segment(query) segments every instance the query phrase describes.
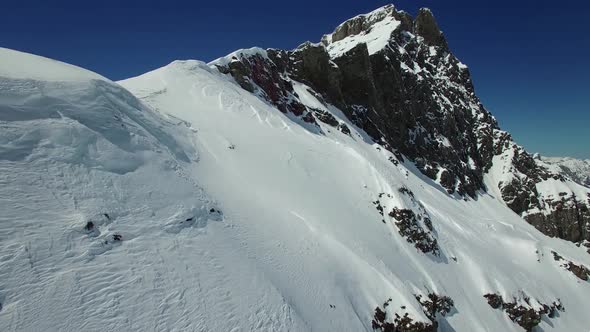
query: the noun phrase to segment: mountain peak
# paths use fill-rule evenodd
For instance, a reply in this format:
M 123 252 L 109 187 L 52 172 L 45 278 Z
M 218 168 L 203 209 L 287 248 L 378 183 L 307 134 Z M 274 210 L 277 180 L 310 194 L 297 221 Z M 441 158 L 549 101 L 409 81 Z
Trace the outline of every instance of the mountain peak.
M 416 34 L 424 38 L 425 43 L 432 46 L 437 46 L 446 47 L 447 45 L 443 35 L 439 28 L 435 18 L 431 10 L 427 8 L 421 8 L 418 13 L 414 22 L 414 30 Z
M 395 12 L 395 7 L 391 4 L 379 8 L 369 13 L 356 16 L 339 25 L 329 37 L 331 42 L 336 42 L 353 35 L 357 35 L 370 29 L 375 24 L 393 16 L 392 14 Z
M 427 8 L 421 8 L 418 13 L 415 19 L 405 11 L 398 10 L 391 4 L 379 8 L 369 13 L 356 16 L 348 20 L 337 26 L 333 33 L 322 36 L 321 42 L 328 50 L 332 57 L 338 57 L 349 51 L 359 44 L 363 43 L 367 44 L 369 54 L 374 54 L 384 48 L 388 43 L 392 35 L 396 31 L 406 31 L 418 35 L 424 39 L 424 43 L 430 46 L 436 46 L 447 48 L 447 43 L 441 31 L 431 10 Z
M 405 13 L 397 11 L 393 5 L 386 5 L 366 14 L 359 15 L 352 18 L 337 26 L 333 33 L 329 34 L 323 36 L 321 42 L 328 50 L 333 57 L 339 57 L 353 48 L 357 45 L 362 43 L 366 43 L 370 54 L 376 53 L 387 45 L 391 35 L 398 27 L 406 25 L 403 24 Z

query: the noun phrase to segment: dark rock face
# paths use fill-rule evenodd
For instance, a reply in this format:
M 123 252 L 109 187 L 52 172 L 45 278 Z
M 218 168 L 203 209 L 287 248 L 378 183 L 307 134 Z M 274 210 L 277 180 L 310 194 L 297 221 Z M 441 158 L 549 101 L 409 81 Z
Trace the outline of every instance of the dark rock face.
M 402 237 L 409 243 L 414 245 L 416 249 L 426 254 L 431 254 L 434 256 L 439 257 L 441 254 L 439 245 L 435 235 L 435 230 L 430 217 L 423 206 L 415 197 L 412 191 L 405 187 L 402 187 L 397 190 L 409 199 L 411 203 L 412 209 L 393 207 L 389 213 L 390 220 L 395 226 Z M 388 208 L 384 202 L 384 200 L 393 198 L 391 194 L 384 193 L 380 193 L 378 198 L 373 204 L 382 218 L 382 222 L 387 224 L 385 213 Z
M 588 281 L 590 278 L 590 269 L 589 269 L 583 265 L 579 265 L 565 259 L 560 255 L 556 252 L 552 251 L 553 256 L 555 261 L 562 262 L 564 263 L 561 266 L 575 275 L 575 276 L 584 281 Z
M 563 198 L 561 200 L 555 201 L 548 199 L 544 202 L 553 210 L 550 214 L 546 215 L 542 213 L 536 213 L 528 215 L 525 218 L 527 221 L 548 236 L 557 237 L 574 242 L 578 242 L 589 238 L 590 230 L 590 213 L 588 209 L 588 205 L 577 201 L 575 197 L 567 199 Z
M 431 11 L 425 8 L 421 8 L 416 18 L 415 22 L 414 27 L 416 34 L 422 36 L 426 44 L 429 45 L 444 47 L 447 47 L 446 41 L 443 36 L 433 15 Z
M 289 74 L 296 80 L 305 83 L 314 88 L 314 90 L 323 92 L 334 100 L 342 100 L 342 93 L 340 89 L 341 74 L 333 62 L 332 62 L 328 53 L 323 45 L 309 43 L 305 43 L 289 53 L 289 60 L 288 67 L 284 70 L 289 70 Z
M 422 306 L 424 312 L 429 319 L 436 325 L 436 319 L 437 315 L 443 316 L 443 317 L 450 313 L 454 306 L 454 302 L 450 297 L 446 296 L 442 296 L 435 293 L 429 293 L 427 298 L 423 298 L 420 294 L 415 296 L 417 300 Z
M 372 326 L 373 330 L 381 331 L 400 332 L 433 332 L 437 331 L 438 327 L 437 317 L 443 317 L 450 313 L 454 306 L 453 300 L 449 297 L 440 295 L 433 293 L 429 293 L 426 299 L 419 295 L 415 295 L 416 299 L 421 306 L 423 311 L 430 321 L 430 323 L 416 322 L 406 312 L 401 315 L 395 312 L 393 321 L 388 320 L 386 308 L 390 306 L 392 299 L 390 299 L 383 304 L 383 309 L 376 307 L 374 312 L 374 316 L 372 322 Z M 405 311 L 405 305 L 400 308 Z
M 390 299 L 383 304 L 383 309 L 376 307 L 374 313 L 373 319 L 371 324 L 374 331 L 393 332 L 435 332 L 437 329 L 436 325 L 422 322 L 416 322 L 406 313 L 402 316 L 396 313 L 393 320 L 389 319 L 387 314 L 384 310 L 390 305 L 391 299 Z
M 291 113 L 301 118 L 306 122 L 315 123 L 315 118 L 307 109 L 304 105 L 291 96 L 295 95 L 291 81 L 283 76 L 284 66 L 287 60 L 287 53 L 283 51 L 269 50 L 266 56 L 259 54 L 250 55 L 249 57 L 234 58 L 227 66 L 216 66 L 220 72 L 230 74 L 242 88 L 250 92 L 260 94 L 267 100 L 273 104 L 283 113 Z
M 396 155 L 397 161 L 406 158 L 413 162 L 421 172 L 444 188 L 451 195 L 476 197 L 479 191 L 489 190 L 484 184 L 484 176 L 496 163 L 505 162 L 514 176 L 509 180 L 493 185 L 499 187 L 503 199 L 510 208 L 547 235 L 573 241 L 590 240 L 590 218 L 588 212 L 590 201 L 568 196 L 565 202 L 559 202 L 536 189 L 539 183 L 550 180 L 567 181 L 563 176 L 551 172 L 536 163 L 533 157 L 513 142 L 509 134 L 500 130 L 495 119 L 484 107 L 475 93 L 469 70 L 451 52 L 430 10 L 421 9 L 415 19 L 390 5 L 368 14 L 355 17 L 338 26 L 332 34 L 323 37 L 321 43 L 305 43 L 291 51 L 269 49 L 265 53 L 237 57 L 226 65 L 217 67 L 221 72 L 229 74 L 245 89 L 259 95 L 285 113 L 292 114 L 306 122 L 314 123 L 318 120 L 350 135 L 350 129 L 325 112 L 311 109 L 302 103 L 293 89 L 293 81 L 305 83 L 320 101 L 338 107 L 351 122 L 366 132 L 375 142 Z M 386 45 L 379 48 L 369 47 L 370 38 L 362 39 L 388 20 L 396 22 L 394 27 L 383 32 L 388 39 Z M 334 51 L 336 44 L 353 43 L 342 51 Z M 498 160 L 500 156 L 505 156 L 511 160 Z
M 548 236 L 557 237 L 574 242 L 590 239 L 590 201 L 578 197 L 572 192 L 562 192 L 555 196 L 554 194 L 539 192 L 537 188 L 537 184 L 547 181 L 567 182 L 567 179 L 561 174 L 553 173 L 537 163 L 533 157 L 513 142 L 509 134 L 503 133 L 497 136 L 495 147 L 495 154 L 500 155 L 507 152 L 512 152 L 511 171 L 515 175 L 509 183 L 499 183 L 503 199 L 512 210 L 523 216 L 526 221 Z
M 474 196 L 478 190 L 483 188 L 483 174 L 492 157 L 492 130 L 497 127 L 496 121 L 483 107 L 475 95 L 468 70 L 449 51 L 430 11 L 422 10 L 415 21 L 407 14 L 388 6 L 367 18 L 359 16 L 339 26 L 329 40 L 325 39 L 322 44 L 306 43 L 292 51 L 267 50 L 268 58 L 257 55 L 235 60 L 219 71 L 231 74 L 245 90 L 254 91 L 254 83 L 264 91 L 264 97 L 284 112 L 303 113 L 305 108 L 288 96 L 294 94 L 288 80 L 297 80 L 308 85 L 327 102 L 341 109 L 351 121 L 364 130 L 377 142 L 393 152 L 400 153 L 414 161 L 424 173 L 436 180 L 440 172 L 444 174 L 443 186 L 451 193 Z M 366 43 L 359 43 L 340 56 L 332 56 L 325 45 L 370 29 L 373 23 L 389 15 L 402 22 L 390 37 L 389 46 L 371 55 Z
M 505 311 L 511 320 L 522 327 L 527 331 L 532 331 L 541 321 L 543 315 L 547 315 L 549 318 L 553 318 L 557 316 L 559 311 L 566 311 L 558 299 L 549 305 L 541 303 L 542 308 L 535 310 L 530 304 L 530 298 L 524 294 L 520 294 L 526 305 L 519 305 L 516 298 L 511 302 L 505 302 L 501 295 L 495 294 L 486 294 L 484 297 L 493 309 L 499 309 Z
M 398 227 L 400 235 L 405 238 L 410 243 L 414 244 L 417 249 L 425 253 L 431 253 L 436 256 L 440 255 L 437 240 L 429 233 L 433 230 L 431 221 L 427 216 L 417 215 L 411 210 L 407 209 L 400 209 L 394 208 L 388 215 L 396 220 L 396 226 Z M 420 220 L 425 224 L 427 230 L 420 224 Z

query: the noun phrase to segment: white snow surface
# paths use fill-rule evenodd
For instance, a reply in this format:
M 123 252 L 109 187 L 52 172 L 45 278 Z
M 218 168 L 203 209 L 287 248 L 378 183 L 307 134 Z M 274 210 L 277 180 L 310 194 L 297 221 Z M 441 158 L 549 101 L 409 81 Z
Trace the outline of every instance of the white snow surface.
M 395 10 L 392 6 L 384 6 L 370 13 L 358 16 L 347 21 L 352 21 L 362 19 L 372 23 L 370 29 L 361 31 L 359 34 L 354 34 L 337 41 L 333 41 L 332 34 L 324 36 L 324 40 L 327 44 L 327 50 L 332 58 L 337 58 L 343 55 L 359 44 L 366 43 L 370 55 L 378 52 L 388 45 L 391 35 L 399 26 L 401 22 L 397 20 L 391 15 L 390 11 Z
M 210 65 L 214 66 L 217 65 L 222 66 L 226 66 L 233 61 L 236 61 L 242 58 L 246 57 L 250 57 L 255 55 L 259 55 L 265 58 L 268 58 L 267 51 L 259 47 L 254 47 L 246 49 L 241 49 L 233 52 L 223 57 L 221 57 L 210 62 Z
M 0 77 L 15 79 L 23 79 L 47 81 L 55 82 L 56 81 L 66 81 L 71 82 L 86 81 L 94 79 L 109 81 L 107 79 L 93 72 L 71 65 L 43 57 L 0 47 L 0 57 L 3 61 L 0 64 Z
M 261 99 L 240 88 L 233 80 L 200 61 L 178 61 L 149 73 L 116 84 L 81 69 L 47 59 L 4 50 L 0 54 L 0 308 L 0 331 L 370 331 L 374 308 L 392 297 L 387 316 L 406 312 L 416 320 L 428 321 L 413 295 L 433 292 L 453 298 L 456 310 L 440 322 L 439 331 L 522 331 L 505 313 L 491 308 L 482 295 L 495 291 L 509 300 L 523 291 L 538 302 L 551 303 L 559 298 L 567 311 L 538 325 L 545 331 L 583 331 L 590 323 L 587 313 L 590 283 L 582 282 L 552 259 L 552 249 L 576 263 L 590 266 L 590 256 L 572 243 L 544 236 L 508 209 L 494 191 L 469 201 L 451 197 L 409 163 L 393 166 L 389 154 L 372 143 L 364 133 L 350 123 L 339 110 L 316 99 L 301 82 L 294 84 L 303 102 L 327 110 L 351 127 L 351 137 L 325 126 L 321 135 L 298 124 Z M 382 200 L 386 213 L 395 207 L 414 208 L 420 203 L 430 215 L 441 250 L 441 258 L 424 254 L 400 236 L 390 217 L 385 224 L 373 204 L 381 192 L 392 196 Z M 398 191 L 403 185 L 414 193 L 417 203 Z M 9 68 L 16 60 L 22 66 L 16 74 Z M 89 220 L 94 222 L 94 231 L 83 229 Z M 33 69 L 29 74 L 25 68 L 44 68 L 42 76 Z

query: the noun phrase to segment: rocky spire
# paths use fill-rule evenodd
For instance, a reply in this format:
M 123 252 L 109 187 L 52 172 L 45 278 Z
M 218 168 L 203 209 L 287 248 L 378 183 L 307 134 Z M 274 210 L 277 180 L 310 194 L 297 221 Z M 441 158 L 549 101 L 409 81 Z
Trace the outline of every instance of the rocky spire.
M 424 42 L 429 45 L 434 46 L 447 47 L 447 44 L 442 32 L 441 32 L 435 19 L 430 9 L 426 8 L 421 8 L 418 13 L 414 22 L 414 30 L 416 34 L 424 38 Z

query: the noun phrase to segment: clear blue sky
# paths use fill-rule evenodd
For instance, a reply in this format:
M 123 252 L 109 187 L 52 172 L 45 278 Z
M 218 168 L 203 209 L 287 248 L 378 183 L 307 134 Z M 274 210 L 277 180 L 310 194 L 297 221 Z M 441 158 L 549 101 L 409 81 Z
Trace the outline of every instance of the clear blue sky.
M 240 48 L 255 46 L 290 49 L 307 40 L 318 41 L 323 33 L 331 32 L 336 25 L 348 18 L 393 1 L 348 0 L 250 1 L 158 1 L 24 1 L 2 1 L 0 8 L 0 45 L 57 59 L 87 68 L 115 80 L 134 76 L 164 65 L 176 59 L 196 59 L 208 61 Z M 477 92 L 486 106 L 498 119 L 502 127 L 511 132 L 516 139 L 530 151 L 552 156 L 590 157 L 590 2 L 582 0 L 547 1 L 543 0 L 448 0 L 399 0 L 392 3 L 414 15 L 419 7 L 428 7 L 432 9 L 454 52 L 472 71 Z

